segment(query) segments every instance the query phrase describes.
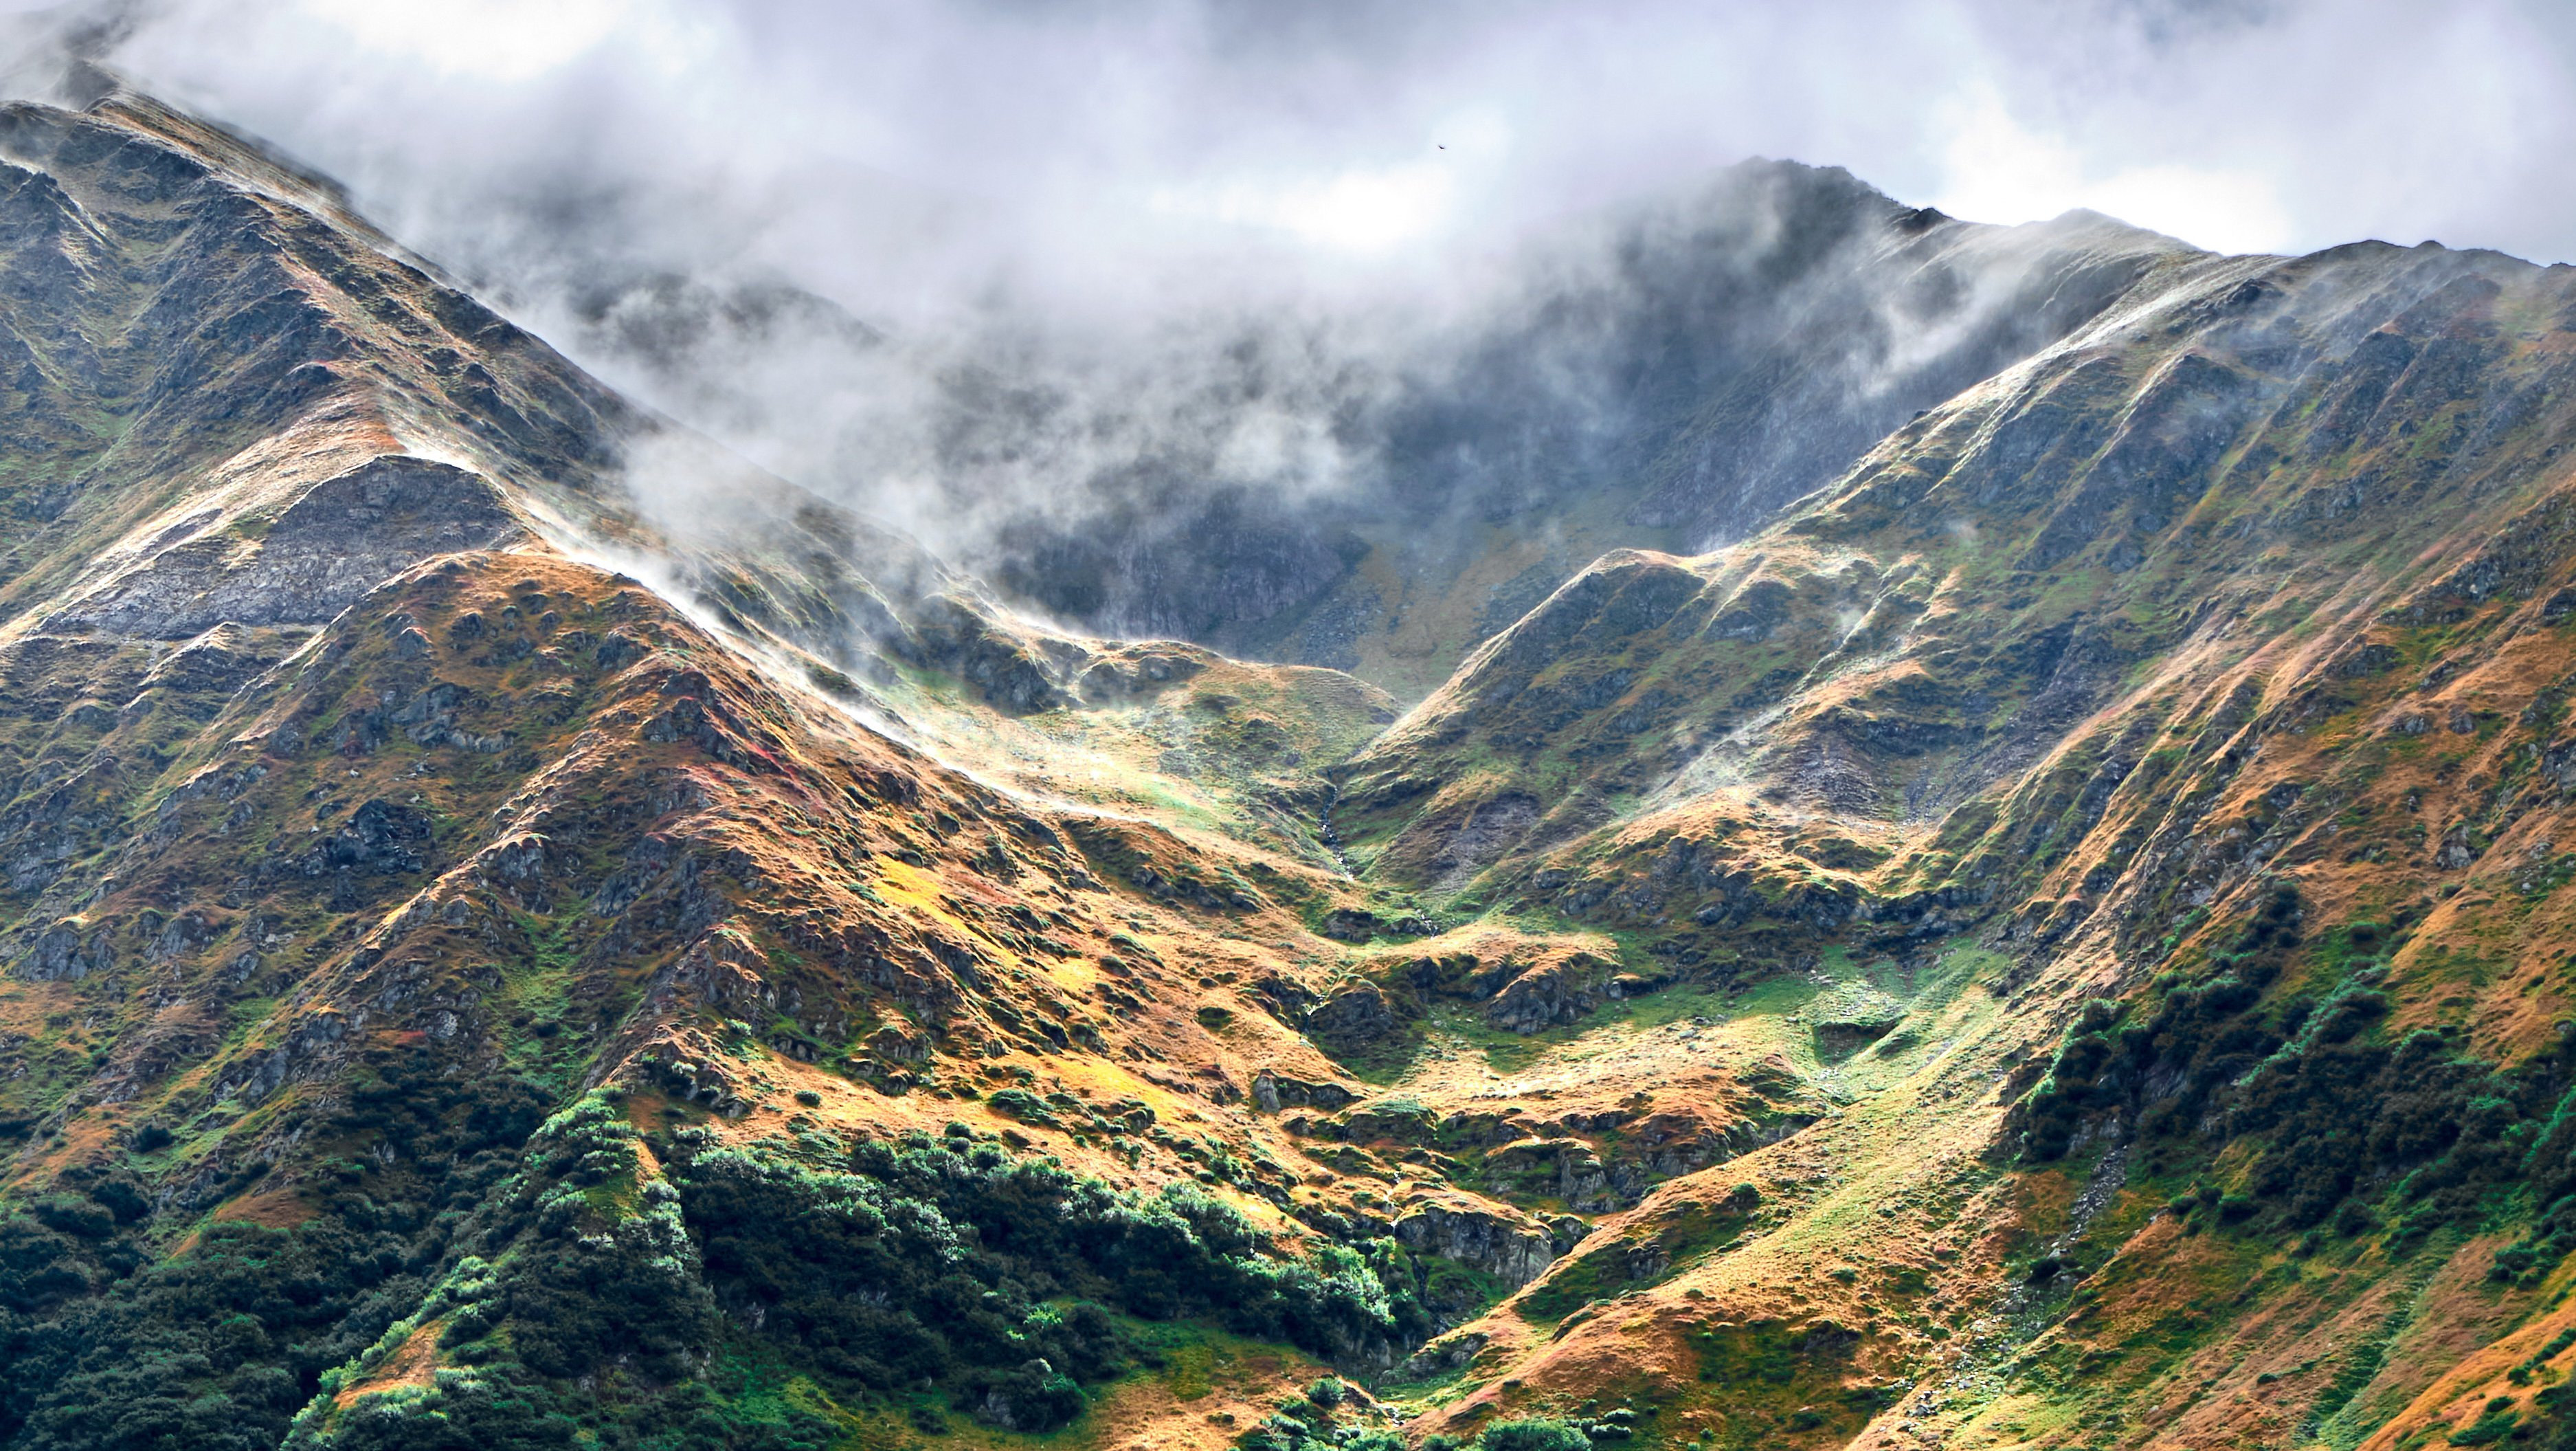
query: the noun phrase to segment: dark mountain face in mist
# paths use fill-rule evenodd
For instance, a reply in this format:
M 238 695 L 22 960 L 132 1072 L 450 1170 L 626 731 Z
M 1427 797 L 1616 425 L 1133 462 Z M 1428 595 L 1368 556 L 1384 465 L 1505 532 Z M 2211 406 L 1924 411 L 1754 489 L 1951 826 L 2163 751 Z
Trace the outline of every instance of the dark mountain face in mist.
M 2190 253 L 2169 240 L 2086 215 L 2020 229 L 1981 227 L 1902 207 L 1840 171 L 1758 161 L 1737 168 L 1690 197 L 1597 220 L 1583 235 L 1537 249 L 1509 300 L 1434 357 L 1332 402 L 1335 440 L 1359 461 L 1344 486 L 1295 495 L 1193 475 L 1189 458 L 1158 459 L 1078 484 L 1094 508 L 1008 521 L 998 532 L 997 578 L 1042 607 L 1114 632 L 1174 634 L 1254 655 L 1336 666 L 1399 685 L 1446 669 L 1545 590 L 1491 577 L 1505 540 L 1551 535 L 1575 555 L 1626 545 L 1694 550 L 1755 531 L 1777 508 L 1831 480 L 1897 423 L 2080 327 L 2158 263 Z M 1418 623 L 1401 665 L 1384 659 L 1408 614 Z
M 1159 355 L 1065 355 L 1004 325 L 981 346 L 908 346 L 810 297 L 774 285 L 725 291 L 666 277 L 590 294 L 578 308 L 585 350 L 638 368 L 681 409 L 722 432 L 747 405 L 727 399 L 731 359 L 785 353 L 858 389 L 901 372 L 915 418 L 870 414 L 842 459 L 807 482 L 911 520 L 938 546 L 1047 615 L 1096 631 L 1178 637 L 1261 658 L 1335 666 L 1416 695 L 1584 560 L 1615 546 L 1697 549 L 1751 532 L 1781 506 L 1832 479 L 1894 425 L 2078 328 L 2155 265 L 2191 254 L 2173 241 L 2083 213 L 2016 229 L 1980 226 L 1901 206 L 1840 170 L 1750 161 L 1686 195 L 1568 224 L 1523 248 L 1468 315 L 1358 345 L 1334 319 L 1257 313 L 1218 319 Z M 924 449 L 900 487 L 929 497 L 883 498 L 865 479 L 869 428 L 918 433 Z M 1246 439 L 1277 438 L 1270 457 L 1240 458 Z

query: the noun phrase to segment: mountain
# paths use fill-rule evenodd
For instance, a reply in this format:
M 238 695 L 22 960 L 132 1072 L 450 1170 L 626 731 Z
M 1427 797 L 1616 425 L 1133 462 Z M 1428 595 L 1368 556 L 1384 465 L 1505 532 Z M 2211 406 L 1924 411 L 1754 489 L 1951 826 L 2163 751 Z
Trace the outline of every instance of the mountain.
M 1687 193 L 1567 224 L 1521 249 L 1503 304 L 1335 407 L 1334 432 L 1363 466 L 1338 488 L 1282 491 L 1229 483 L 1185 453 L 1093 481 L 1094 508 L 1019 519 L 1003 531 L 996 581 L 1051 613 L 1115 630 L 1170 634 L 1241 653 L 1351 670 L 1411 701 L 1429 692 L 1473 649 L 1591 559 L 1618 546 L 1682 551 L 1751 532 L 1782 505 L 1832 480 L 1897 424 L 2078 328 L 2146 275 L 2196 254 L 2179 243 L 2086 212 L 2019 227 L 1987 227 L 1900 205 L 1840 170 L 1752 160 Z M 1243 390 L 1257 399 L 1282 344 L 1254 335 Z
M 2570 272 L 2481 253 L 2365 244 L 2298 259 L 2202 258 L 2152 281 L 2064 341 L 1897 430 L 1838 483 L 1743 544 L 1703 558 L 1610 554 L 1479 651 L 1442 690 L 1337 771 L 1339 836 L 1369 874 L 1496 912 L 1582 925 L 1734 1003 L 1718 1033 L 1812 1058 L 1831 1108 L 1780 1147 L 1661 1186 L 1519 1298 L 1426 1354 L 1492 1357 L 1505 1403 L 1589 1386 L 1618 1363 L 1701 1369 L 1662 1395 L 1675 1427 L 1809 1429 L 1862 1444 L 2389 1445 L 2549 1418 L 2561 1339 L 2570 1015 L 2557 935 L 2564 709 L 2576 568 L 2566 543 Z
M 1763 165 L 1719 183 L 1817 227 L 1640 260 L 1669 306 L 1535 307 L 1490 349 L 1493 385 L 1414 399 L 1424 513 L 1352 523 L 1358 562 L 1472 516 L 1478 542 L 1418 577 L 1456 659 L 1411 707 L 1362 675 L 1033 623 L 1009 603 L 1089 579 L 1078 539 L 988 583 L 617 396 L 249 142 L 121 90 L 84 108 L 0 110 L 0 424 L 0 1348 L 0 1442 L 14 1447 L 1119 1446 L 1597 1451 L 1597 1447 L 2565 1445 L 2576 1175 L 2570 835 L 2576 272 L 2432 246 L 2223 258 L 2090 217 L 1998 230 L 1903 210 L 1838 173 Z M 1576 356 L 1620 408 L 1582 440 L 1516 435 L 1513 371 Z M 1202 571 L 1237 547 L 1175 482 L 1151 549 Z M 1545 585 L 1473 605 L 1506 566 Z
M 1101 1235 L 1181 1238 L 1128 1279 L 1202 1262 L 1193 1278 L 1110 1302 L 1170 1317 L 1222 1292 L 1253 1329 L 1352 1354 L 1393 1329 L 1370 1272 L 1265 1254 L 1290 1172 L 1218 1117 L 1270 1068 L 1325 1086 L 1334 1070 L 1280 1031 L 1213 1032 L 1223 982 L 1295 999 L 1326 965 L 1249 948 L 1352 893 L 1314 837 L 1328 789 L 1313 773 L 1392 718 L 1383 696 L 1344 676 L 1021 631 L 939 563 L 626 405 L 228 137 L 132 96 L 81 111 L 0 111 L 10 190 L 6 689 L 6 1017 L 10 1386 L 0 1425 L 12 1445 L 365 1443 L 446 1434 L 557 1445 L 566 1424 L 784 1445 L 850 1419 L 830 1395 L 938 1393 L 1000 1425 L 1044 1425 L 1132 1356 L 1096 1306 L 1063 1320 L 1042 1303 L 1098 1278 L 976 1226 L 958 1204 L 1052 1206 L 1075 1193 Z M 786 1193 L 802 1207 L 742 1219 L 770 1244 L 836 1221 L 848 1240 L 809 1271 L 833 1330 L 732 1337 L 718 1303 L 776 1287 L 764 1257 L 689 1242 L 678 1163 L 737 1164 L 721 1195 Z M 833 1389 L 775 1399 L 786 1341 L 827 1354 Z M 1008 780 L 1031 738 L 1067 783 L 1045 802 Z M 653 521 L 721 500 L 723 523 L 675 546 Z M 850 1179 L 858 1129 L 912 1189 Z M 1083 1178 L 1018 1154 L 1023 1119 Z M 990 752 L 975 771 L 935 756 L 943 730 Z M 1205 1177 L 1219 1192 L 1169 1199 L 1119 1193 Z M 882 1274 L 916 1277 L 923 1300 L 886 1302 Z M 1118 813 L 1135 796 L 1173 825 Z
M 1416 299 L 1393 299 L 1363 320 L 1286 304 L 1239 307 L 1116 347 L 1069 346 L 1043 328 L 981 319 L 929 340 L 869 327 L 824 301 L 775 284 L 714 285 L 650 275 L 576 288 L 569 341 L 688 415 L 769 443 L 757 420 L 821 388 L 775 374 L 841 370 L 913 401 L 924 444 L 890 465 L 865 438 L 824 472 L 861 499 L 875 473 L 901 477 L 896 508 L 936 529 L 1016 602 L 1102 632 L 1177 637 L 1233 653 L 1350 670 L 1412 702 L 1584 563 L 1617 546 L 1685 551 L 1753 532 L 1782 505 L 1834 479 L 1897 424 L 2080 327 L 2147 274 L 2198 255 L 2181 243 L 2085 212 L 2020 227 L 1988 227 L 1901 205 L 1842 171 L 1757 159 L 1673 195 L 1556 223 Z

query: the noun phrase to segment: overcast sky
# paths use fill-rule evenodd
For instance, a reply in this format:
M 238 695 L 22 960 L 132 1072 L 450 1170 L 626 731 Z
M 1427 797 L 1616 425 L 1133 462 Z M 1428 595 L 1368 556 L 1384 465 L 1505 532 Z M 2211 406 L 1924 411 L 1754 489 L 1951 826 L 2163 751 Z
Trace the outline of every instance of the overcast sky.
M 479 227 L 542 228 L 577 203 L 617 214 L 622 246 L 766 253 L 859 302 L 882 306 L 950 271 L 972 277 L 998 252 L 1089 277 L 1176 248 L 1243 248 L 1397 270 L 1549 215 L 1676 184 L 1751 153 L 1842 165 L 1900 198 L 1979 220 L 2019 221 L 2085 205 L 2219 249 L 2305 250 L 2366 236 L 2496 247 L 2545 261 L 2576 256 L 2576 6 L 2544 0 L 1892 0 L 1869 3 L 1513 3 L 1509 0 L 1142 0 L 1126 4 L 922 0 L 168 0 L 144 5 L 111 59 L 151 86 L 258 133 L 353 183 L 364 206 L 433 249 Z

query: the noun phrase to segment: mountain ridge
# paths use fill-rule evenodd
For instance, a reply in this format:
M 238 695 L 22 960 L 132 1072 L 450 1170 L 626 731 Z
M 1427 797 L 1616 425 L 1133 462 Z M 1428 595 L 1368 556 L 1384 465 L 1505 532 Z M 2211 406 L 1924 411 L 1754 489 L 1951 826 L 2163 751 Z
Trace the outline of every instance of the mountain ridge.
M 1402 395 L 1379 423 L 1386 472 L 1400 500 L 1324 495 L 1294 527 L 1349 538 L 1340 570 L 1318 559 L 1316 581 L 1283 583 L 1284 607 L 1265 603 L 1241 619 L 1108 605 L 1110 620 L 1229 648 L 1354 669 L 1410 698 L 1430 689 L 1478 640 L 1534 602 L 1531 576 L 1562 578 L 1588 558 L 1623 544 L 1675 549 L 1743 530 L 1837 473 L 1891 425 L 2040 344 L 2101 306 L 2179 244 L 2108 220 L 2070 217 L 2008 229 L 1958 222 L 1899 204 L 1836 169 L 1751 160 L 1725 171 L 1701 192 L 1590 219 L 1543 244 L 1512 318 L 1463 345 L 1454 381 L 1399 381 Z M 1005 561 L 997 573 L 1005 584 L 1074 619 L 1091 614 L 1061 593 L 1067 563 L 1084 579 L 1078 531 L 1068 560 L 1059 547 L 1042 575 Z M 1212 539 L 1183 500 L 1135 527 L 1169 528 L 1204 555 Z M 1558 541 L 1544 560 L 1528 554 L 1533 533 Z M 1515 531 L 1514 519 L 1546 518 L 1547 530 Z M 1601 379 L 1595 398 L 1564 378 Z
M 0 463 L 0 1126 L 17 1146 L 0 1181 L 0 1435 L 31 1446 L 870 1445 L 1428 1445 L 1430 1436 L 1732 1446 L 2405 1446 L 2564 1437 L 2572 1155 L 2565 711 L 2576 587 L 2564 458 L 2576 275 L 2487 254 L 2361 244 L 2300 258 L 2225 258 L 2109 233 L 2114 294 L 2017 323 L 2045 341 L 1935 399 L 1745 537 L 1706 554 L 1606 550 L 1498 627 L 1413 709 L 1347 673 L 1033 624 L 975 578 L 628 403 L 364 229 L 261 183 L 258 156 L 139 97 L 0 112 L 0 319 L 9 333 Z M 1834 309 L 1813 380 L 1887 338 Z M 1717 416 L 1799 405 L 1797 380 L 1716 398 Z

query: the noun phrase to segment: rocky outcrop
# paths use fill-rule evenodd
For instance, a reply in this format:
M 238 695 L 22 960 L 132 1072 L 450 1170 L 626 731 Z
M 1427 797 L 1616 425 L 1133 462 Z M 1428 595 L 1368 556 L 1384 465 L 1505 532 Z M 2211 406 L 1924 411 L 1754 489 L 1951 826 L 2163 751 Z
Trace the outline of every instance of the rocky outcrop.
M 1310 1011 L 1305 1022 L 1305 1031 L 1319 1043 L 1338 1053 L 1354 1053 L 1389 1044 L 1408 1031 L 1407 1019 L 1390 996 L 1374 982 L 1360 981 L 1345 986 Z
M 1409 1250 L 1458 1263 L 1517 1288 L 1538 1277 L 1557 1257 L 1553 1234 L 1545 1227 L 1512 1209 L 1462 1195 L 1446 1194 L 1410 1200 L 1391 1226 L 1394 1238 Z
M 1407 1359 L 1398 1370 L 1399 1377 L 1407 1380 L 1430 1379 L 1467 1367 L 1477 1359 L 1491 1342 L 1491 1337 L 1484 1333 L 1472 1330 L 1433 1339 Z
M 1487 1006 L 1484 1016 L 1496 1028 L 1525 1035 L 1547 1027 L 1576 1022 L 1613 994 L 1613 965 L 1583 953 L 1540 961 L 1510 978 Z
M 1312 1081 L 1264 1069 L 1253 1078 L 1250 1095 L 1262 1112 L 1277 1113 L 1284 1108 L 1309 1107 L 1330 1111 L 1353 1102 L 1358 1095 L 1342 1084 L 1330 1081 Z
M 1062 659 L 1048 653 L 1046 638 L 1008 630 L 991 606 L 945 594 L 922 602 L 911 614 L 910 654 L 975 684 L 993 704 L 1011 712 L 1026 713 L 1072 705 L 1076 699 L 1064 689 L 1063 677 L 1084 658 L 1079 651 L 1067 652 Z
M 439 554 L 500 547 L 525 534 L 515 515 L 489 480 L 449 464 L 405 456 L 385 456 L 305 489 L 272 518 L 252 518 L 166 543 L 153 541 L 143 558 L 110 574 L 66 608 L 46 616 L 40 628 L 55 631 L 99 630 L 158 639 L 185 639 L 229 621 L 247 625 L 321 624 L 401 570 Z

